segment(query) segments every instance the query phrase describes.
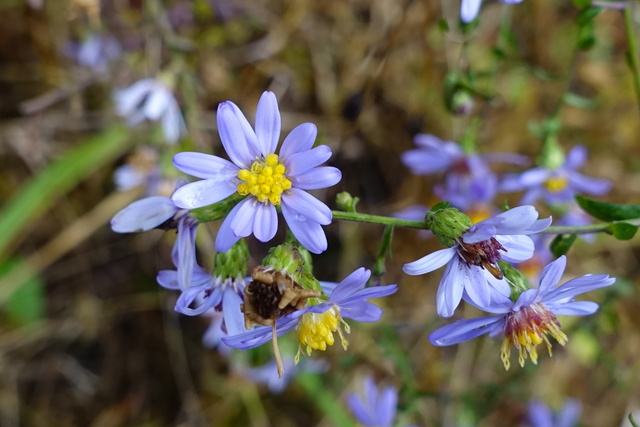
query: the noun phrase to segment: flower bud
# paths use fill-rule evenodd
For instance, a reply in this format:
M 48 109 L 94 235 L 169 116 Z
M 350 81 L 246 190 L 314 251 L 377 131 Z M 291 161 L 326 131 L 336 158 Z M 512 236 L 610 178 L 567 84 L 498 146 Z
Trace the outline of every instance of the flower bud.
M 514 301 L 517 301 L 519 295 L 530 288 L 528 280 L 524 274 L 520 271 L 512 266 L 508 263 L 503 261 L 498 261 L 498 264 L 503 274 L 505 279 L 509 284 L 511 288 L 511 294 L 510 298 Z
M 336 205 L 341 209 L 347 212 L 356 213 L 356 204 L 361 200 L 357 197 L 353 197 L 350 193 L 346 192 L 342 192 L 336 195 Z
M 440 205 L 437 205 L 425 215 L 425 222 L 427 226 L 433 233 L 441 244 L 447 247 L 453 247 L 457 241 L 473 224 L 467 215 L 454 208 L 445 207 L 440 209 Z

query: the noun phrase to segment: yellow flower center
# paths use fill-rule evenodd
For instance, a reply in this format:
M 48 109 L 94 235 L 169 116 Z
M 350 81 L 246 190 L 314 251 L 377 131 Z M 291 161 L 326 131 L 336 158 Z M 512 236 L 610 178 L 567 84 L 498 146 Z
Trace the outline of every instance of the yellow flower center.
M 237 190 L 240 195 L 250 195 L 255 196 L 260 203 L 265 203 L 270 202 L 274 205 L 279 205 L 281 201 L 281 194 L 292 187 L 292 184 L 285 174 L 286 170 L 285 166 L 279 162 L 279 156 L 272 153 L 265 158 L 254 161 L 249 169 L 241 169 L 236 176 L 242 181 L 237 185 Z
M 545 185 L 547 189 L 551 192 L 558 192 L 564 190 L 567 186 L 568 182 L 568 178 L 564 176 L 559 176 L 555 177 L 552 177 L 546 180 Z
M 569 338 L 560 330 L 560 324 L 555 315 L 543 304 L 535 303 L 517 312 L 510 313 L 507 318 L 505 328 L 505 334 L 501 348 L 501 359 L 507 371 L 510 366 L 510 362 L 511 346 L 513 345 L 519 352 L 519 363 L 522 368 L 527 357 L 535 364 L 537 364 L 538 355 L 535 347 L 545 341 L 549 355 L 552 356 L 552 347 L 547 335 L 550 335 L 557 340 L 560 344 L 564 346 Z
M 338 333 L 341 341 L 342 347 L 346 350 L 348 343 L 343 334 L 341 324 L 344 325 L 345 330 L 348 334 L 351 328 L 343 321 L 338 307 L 335 306 L 330 309 L 322 313 L 307 313 L 302 316 L 298 324 L 299 351 L 295 358 L 295 363 L 299 361 L 300 350 L 304 347 L 306 354 L 310 355 L 313 350 L 317 350 L 326 351 L 327 345 L 332 346 L 335 342 L 334 333 Z

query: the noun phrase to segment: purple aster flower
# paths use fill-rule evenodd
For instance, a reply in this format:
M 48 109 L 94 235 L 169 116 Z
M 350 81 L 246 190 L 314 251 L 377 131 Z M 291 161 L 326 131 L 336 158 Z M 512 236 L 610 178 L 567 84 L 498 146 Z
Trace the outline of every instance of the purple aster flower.
M 437 346 L 446 346 L 460 343 L 487 333 L 491 336 L 503 335 L 501 358 L 507 370 L 510 366 L 511 345 L 519 351 L 519 362 L 522 367 L 528 357 L 536 365 L 538 356 L 536 346 L 544 341 L 551 356 L 552 352 L 551 345 L 547 335 L 553 336 L 562 346 L 566 343 L 567 337 L 561 330 L 557 315 L 588 315 L 597 311 L 598 304 L 587 301 L 574 301 L 575 296 L 588 291 L 612 285 L 616 280 L 606 275 L 585 275 L 557 286 L 566 266 L 566 258 L 562 256 L 544 268 L 539 278 L 539 287 L 522 292 L 515 303 L 506 297 L 493 301 L 482 309 L 496 315 L 472 319 L 462 319 L 438 329 L 429 336 L 430 342 Z
M 548 406 L 539 400 L 535 400 L 529 403 L 527 417 L 529 423 L 531 427 L 574 427 L 578 424 L 582 408 L 581 402 L 576 399 L 567 399 L 562 409 L 555 415 Z
M 210 325 L 205 332 L 202 338 L 202 343 L 205 348 L 213 349 L 213 348 L 217 349 L 220 354 L 226 357 L 230 355 L 233 349 L 222 342 L 222 338 L 223 338 L 229 335 L 225 326 L 224 317 L 224 312 L 212 309 L 203 314 L 211 319 Z
M 344 337 L 341 325 L 349 332 L 349 328 L 344 319 L 351 319 L 362 322 L 375 322 L 382 316 L 382 309 L 365 300 L 389 295 L 397 291 L 397 285 L 392 285 L 369 287 L 364 287 L 371 274 L 370 270 L 360 268 L 352 273 L 329 291 L 330 287 L 324 292 L 329 294 L 329 298 L 314 305 L 308 306 L 278 319 L 275 324 L 276 334 L 280 336 L 297 328 L 299 341 L 297 360 L 303 347 L 308 356 L 313 349 L 324 351 L 328 345 L 334 345 L 334 332 L 340 336 L 342 345 L 345 349 L 348 343 Z M 272 339 L 272 327 L 259 326 L 253 329 L 234 336 L 223 338 L 223 342 L 232 347 L 244 350 L 260 346 Z
M 363 381 L 363 392 L 361 396 L 351 392 L 347 397 L 347 403 L 352 413 L 360 424 L 367 427 L 391 427 L 395 418 L 397 408 L 398 390 L 391 386 L 378 389 L 371 376 L 366 376 Z
M 521 174 L 515 175 L 507 175 L 501 185 L 501 190 L 506 192 L 525 191 L 520 203 L 528 204 L 533 203 L 540 198 L 552 205 L 572 202 L 576 193 L 582 193 L 594 195 L 602 195 L 609 191 L 611 185 L 609 181 L 585 176 L 576 171 L 585 163 L 587 156 L 587 149 L 583 146 L 575 146 L 568 154 L 563 164 L 556 169 L 550 169 L 542 166 L 531 169 Z
M 461 12 L 460 14 L 462 22 L 468 23 L 474 20 L 477 16 L 479 12 L 482 2 L 482 0 L 461 0 Z M 500 2 L 507 4 L 516 4 L 521 2 L 523 0 L 500 0 Z
M 143 120 L 160 121 L 165 139 L 170 143 L 175 143 L 185 131 L 185 125 L 177 101 L 167 86 L 154 79 L 149 78 L 138 81 L 126 89 L 115 91 L 113 96 L 117 114 L 127 119 L 130 126 L 134 126 Z
M 447 200 L 460 209 L 465 210 L 475 205 L 491 203 L 497 191 L 498 178 L 488 165 L 489 162 L 504 162 L 518 164 L 527 164 L 527 158 L 516 154 L 498 153 L 482 155 L 465 153 L 461 146 L 454 142 L 442 140 L 433 135 L 427 134 L 417 134 L 414 140 L 418 148 L 410 150 L 402 154 L 402 161 L 415 175 L 425 175 L 446 172 L 445 183 L 434 186 L 434 191 L 441 200 Z
M 126 158 L 125 163 L 114 171 L 114 182 L 118 191 L 126 191 L 139 186 L 143 185 L 147 188 L 145 192 L 149 195 L 158 195 L 158 185 L 160 181 L 161 170 L 158 164 L 159 158 L 158 152 L 154 149 L 150 147 L 142 147 L 137 149 L 130 155 Z M 171 190 L 171 194 L 175 188 L 175 183 Z
M 457 243 L 449 248 L 434 252 L 416 261 L 404 265 L 403 270 L 408 275 L 421 275 L 447 265 L 437 292 L 437 312 L 442 317 L 451 317 L 464 295 L 465 299 L 481 307 L 488 306 L 495 292 L 506 296 L 510 295 L 510 287 L 503 278 L 496 261 L 520 262 L 530 258 L 533 254 L 534 248 L 533 242 L 528 235 L 537 233 L 547 228 L 551 222 L 551 218 L 538 220 L 538 213 L 533 206 L 520 206 L 473 225 L 457 239 Z
M 109 63 L 119 58 L 122 54 L 122 50 L 118 42 L 113 36 L 106 34 L 93 34 L 79 44 L 75 45 L 70 48 L 70 54 L 80 65 L 91 69 L 97 73 L 102 73 L 106 71 Z
M 313 147 L 317 131 L 315 125 L 307 123 L 298 126 L 285 138 L 278 155 L 274 153 L 280 136 L 281 119 L 275 94 L 266 91 L 259 100 L 254 131 L 238 107 L 230 101 L 220 104 L 217 117 L 218 127 L 222 143 L 231 161 L 212 155 L 191 152 L 179 153 L 174 157 L 174 164 L 181 172 L 204 179 L 181 187 L 172 197 L 177 206 L 188 209 L 198 208 L 218 202 L 235 193 L 247 197 L 234 207 L 223 222 L 216 238 L 216 250 L 223 252 L 227 250 L 241 238 L 254 234 L 258 240 L 265 242 L 273 238 L 277 230 L 278 219 L 275 206 L 280 207 L 287 224 L 300 243 L 311 252 L 320 253 L 327 249 L 327 240 L 321 226 L 331 223 L 332 215 L 328 207 L 305 191 L 330 187 L 341 180 L 341 172 L 333 167 L 317 167 L 331 157 L 331 150 L 325 145 Z

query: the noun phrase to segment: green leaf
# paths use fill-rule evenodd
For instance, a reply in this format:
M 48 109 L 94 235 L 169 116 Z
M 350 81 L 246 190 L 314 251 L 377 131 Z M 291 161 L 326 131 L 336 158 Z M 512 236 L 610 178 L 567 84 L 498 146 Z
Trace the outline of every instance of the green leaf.
M 587 7 L 591 4 L 591 0 L 573 0 L 573 5 L 580 9 L 583 9 Z
M 555 257 L 559 257 L 567 253 L 570 248 L 577 238 L 577 234 L 567 234 L 565 235 L 561 234 L 554 238 L 550 245 L 550 249 L 552 253 Z
M 632 413 L 629 413 L 628 418 L 631 423 L 633 427 L 639 427 Z
M 577 195 L 576 200 L 581 208 L 595 218 L 605 221 L 616 221 L 640 218 L 640 205 L 627 205 L 615 204 L 604 202 L 595 201 L 579 195 Z
M 7 316 L 14 322 L 21 325 L 29 324 L 40 320 L 44 317 L 45 299 L 44 286 L 39 277 L 34 276 L 20 285 L 6 301 L 2 307 Z M 15 267 L 21 264 L 18 260 L 11 259 L 0 266 L 0 277 L 4 277 Z
M 35 221 L 54 205 L 61 196 L 65 194 L 97 169 L 123 153 L 129 144 L 128 129 L 121 126 L 114 126 L 99 135 L 77 144 L 66 153 L 32 178 L 16 191 L 12 199 L 5 204 L 0 212 L 0 259 L 5 256 L 9 245 L 27 228 L 29 224 Z
M 629 240 L 634 237 L 638 229 L 638 226 L 631 224 L 622 222 L 613 224 L 607 228 L 607 231 L 611 233 L 613 236 L 619 240 Z

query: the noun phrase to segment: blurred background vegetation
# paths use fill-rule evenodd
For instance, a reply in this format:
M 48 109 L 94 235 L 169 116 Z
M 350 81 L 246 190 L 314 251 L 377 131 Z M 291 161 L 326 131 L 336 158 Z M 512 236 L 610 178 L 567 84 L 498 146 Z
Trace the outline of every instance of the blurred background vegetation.
M 112 174 L 138 146 L 157 146 L 165 176 L 179 177 L 169 161 L 175 152 L 189 150 L 223 154 L 216 131 L 215 110 L 219 102 L 232 99 L 251 118 L 263 90 L 275 91 L 283 116 L 283 134 L 306 120 L 318 125 L 320 140 L 335 152 L 329 163 L 343 170 L 342 182 L 321 195 L 332 207 L 336 192 L 347 191 L 361 198 L 360 212 L 389 215 L 414 203 L 435 204 L 431 186 L 441 178 L 412 177 L 399 156 L 414 146 L 412 138 L 419 131 L 458 141 L 473 117 L 482 119 L 477 138 L 481 151 L 519 152 L 535 158 L 540 152 L 540 140 L 530 129 L 552 114 L 567 87 L 570 94 L 559 108 L 560 142 L 565 149 L 584 143 L 591 155 L 582 172 L 615 183 L 607 202 L 640 203 L 640 118 L 626 56 L 628 48 L 622 12 L 606 9 L 594 19 L 594 44 L 576 52 L 578 8 L 570 1 L 528 0 L 514 8 L 487 0 L 478 26 L 465 34 L 460 30 L 458 1 L 396 0 L 172 0 L 45 0 L 41 1 L 1 0 L 0 37 L 0 425 L 5 426 L 312 426 L 355 425 L 343 401 L 367 373 L 400 389 L 398 423 L 431 426 L 521 426 L 528 400 L 539 397 L 557 410 L 569 395 L 583 402 L 582 426 L 621 426 L 628 413 L 640 410 L 640 252 L 637 239 L 619 242 L 601 234 L 592 245 L 580 240 L 569 253 L 567 275 L 607 273 L 619 279 L 614 287 L 588 296 L 602 304 L 599 313 L 589 318 L 562 320 L 569 339 L 566 349 L 556 345 L 552 359 L 543 354 L 538 365 L 514 366 L 506 373 L 499 358 L 499 340 L 481 339 L 444 350 L 430 345 L 425 336 L 443 323 L 435 314 L 435 292 L 441 273 L 414 277 L 400 274 L 402 265 L 440 247 L 412 230 L 397 230 L 382 283 L 400 283 L 399 293 L 378 303 L 386 310 L 381 323 L 353 326 L 348 353 L 337 346 L 318 356 L 331 361 L 327 374 L 302 373 L 279 395 L 237 373 L 232 366 L 243 361 L 256 365 L 270 359 L 270 349 L 225 357 L 201 344 L 209 319 L 178 315 L 173 311 L 176 295 L 156 285 L 157 270 L 171 268 L 170 248 L 176 233 L 157 231 L 135 235 L 117 235 L 107 226 L 112 215 L 142 194 L 142 189 L 116 192 Z M 111 93 L 143 78 L 162 76 L 170 81 L 184 115 L 188 132 L 178 145 L 166 145 L 155 122 L 130 128 L 114 112 Z M 339 280 L 359 266 L 372 267 L 383 227 L 351 223 L 328 226 L 329 251 L 314 258 L 314 271 L 321 280 Z M 473 69 L 478 86 L 492 97 L 475 96 L 470 116 L 454 116 L 445 108 L 443 83 L 447 74 Z M 68 49 L 93 34 L 112 34 L 124 50 L 101 74 L 79 64 Z M 207 224 L 198 234 L 199 261 L 211 268 L 216 224 Z M 258 265 L 269 247 L 251 239 L 252 265 Z M 455 315 L 467 317 L 480 314 L 469 306 Z M 636 34 L 640 8 L 634 1 Z M 504 198 L 515 207 L 517 194 Z

